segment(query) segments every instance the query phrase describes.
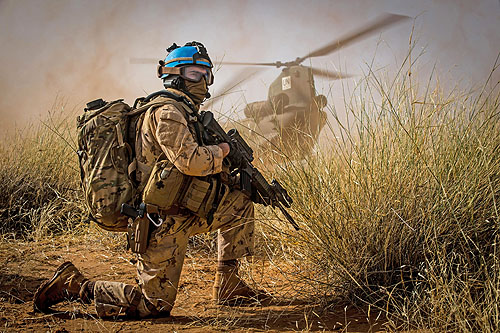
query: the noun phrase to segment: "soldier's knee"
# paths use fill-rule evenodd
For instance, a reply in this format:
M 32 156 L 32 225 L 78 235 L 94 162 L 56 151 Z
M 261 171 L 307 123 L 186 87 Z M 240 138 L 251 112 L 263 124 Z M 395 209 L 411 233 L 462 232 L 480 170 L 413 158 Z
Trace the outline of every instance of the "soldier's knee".
M 169 314 L 169 312 L 164 311 L 163 313 L 157 310 L 156 307 L 145 298 L 141 290 L 137 286 L 114 283 L 110 285 L 115 288 L 115 292 L 98 294 L 96 295 L 95 302 L 96 310 L 98 317 L 103 319 L 116 317 L 122 315 L 124 315 L 129 318 L 143 318 L 145 317 L 165 315 L 165 313 Z M 121 284 L 121 292 L 119 287 Z
M 145 297 L 141 291 L 138 287 L 130 286 L 126 287 L 131 287 L 128 291 L 126 288 L 125 292 L 128 292 L 130 296 L 130 305 L 126 311 L 127 317 L 132 318 L 139 318 L 154 317 L 152 318 L 166 317 L 170 316 L 170 311 L 163 309 L 159 309 Z

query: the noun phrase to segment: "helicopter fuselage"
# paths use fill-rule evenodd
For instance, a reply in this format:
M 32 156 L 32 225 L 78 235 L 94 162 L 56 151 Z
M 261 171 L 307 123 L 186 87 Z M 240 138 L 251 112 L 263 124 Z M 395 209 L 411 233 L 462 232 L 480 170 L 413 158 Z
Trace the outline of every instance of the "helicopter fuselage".
M 279 149 L 286 153 L 297 152 L 298 147 L 304 148 L 307 152 L 311 150 L 320 132 L 326 121 L 326 113 L 322 110 L 326 105 L 326 98 L 321 95 L 316 95 L 313 76 L 310 68 L 299 65 L 284 68 L 278 77 L 271 83 L 268 93 L 268 100 L 249 103 L 245 109 L 245 115 L 255 122 L 257 131 L 265 137 L 267 144 Z

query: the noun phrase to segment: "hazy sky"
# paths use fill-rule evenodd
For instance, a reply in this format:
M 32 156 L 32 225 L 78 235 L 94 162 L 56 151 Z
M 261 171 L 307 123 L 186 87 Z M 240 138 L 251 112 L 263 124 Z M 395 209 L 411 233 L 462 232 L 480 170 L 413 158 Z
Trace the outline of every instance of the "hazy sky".
M 252 0 L 246 1 L 165 1 L 30 0 L 0 0 L 0 128 L 23 123 L 48 111 L 57 97 L 66 101 L 69 108 L 80 107 L 87 101 L 101 97 L 107 100 L 123 98 L 132 103 L 135 97 L 161 89 L 161 82 L 155 75 L 156 66 L 130 64 L 130 57 L 164 58 L 166 48 L 174 42 L 181 44 L 195 39 L 205 44 L 213 60 L 252 61 L 290 61 L 334 40 L 385 12 L 408 15 L 416 19 L 388 29 L 367 39 L 346 47 L 331 55 L 310 60 L 313 66 L 346 71 L 353 74 L 362 74 L 368 62 L 375 58 L 375 67 L 391 70 L 399 64 L 407 53 L 412 24 L 415 30 L 414 35 L 418 40 L 417 51 L 425 51 L 419 63 L 420 70 L 425 74 L 436 64 L 440 78 L 451 86 L 458 84 L 466 88 L 485 80 L 500 50 L 500 0 L 369 0 L 305 1 L 301 0 L 265 1 Z M 231 104 L 241 101 L 242 94 L 249 101 L 266 98 L 267 86 L 280 72 L 276 69 L 269 68 L 241 87 L 241 93 L 231 96 Z M 223 66 L 216 74 L 213 90 L 223 85 L 238 68 Z M 332 83 L 317 79 L 317 90 L 327 90 Z M 340 87 L 338 81 L 333 83 L 333 88 Z M 336 103 L 337 90 L 331 102 Z

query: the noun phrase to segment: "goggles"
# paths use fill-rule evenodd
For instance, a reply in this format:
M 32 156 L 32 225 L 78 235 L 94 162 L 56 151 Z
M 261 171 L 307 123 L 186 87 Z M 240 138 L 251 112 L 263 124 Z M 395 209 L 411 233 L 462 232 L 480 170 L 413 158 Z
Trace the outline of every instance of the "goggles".
M 178 75 L 183 78 L 189 81 L 194 82 L 199 82 L 204 76 L 208 87 L 213 83 L 213 75 L 211 70 L 212 69 L 197 65 L 188 65 L 180 67 L 164 67 L 160 65 L 158 67 L 158 76 L 160 77 L 165 74 L 171 74 Z

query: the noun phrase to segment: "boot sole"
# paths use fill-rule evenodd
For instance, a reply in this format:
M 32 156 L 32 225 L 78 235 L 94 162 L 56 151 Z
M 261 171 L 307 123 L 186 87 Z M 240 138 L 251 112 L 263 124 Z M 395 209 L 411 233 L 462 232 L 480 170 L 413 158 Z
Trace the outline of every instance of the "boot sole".
M 37 306 L 37 301 L 40 296 L 40 294 L 44 292 L 49 288 L 56 278 L 60 275 L 62 271 L 69 267 L 70 265 L 74 265 L 71 262 L 67 261 L 60 265 L 57 269 L 52 278 L 49 280 L 44 281 L 39 287 L 35 293 L 33 300 L 33 310 L 36 312 L 42 312 L 42 313 L 46 312 L 50 309 L 48 308 L 43 308 L 38 304 Z

